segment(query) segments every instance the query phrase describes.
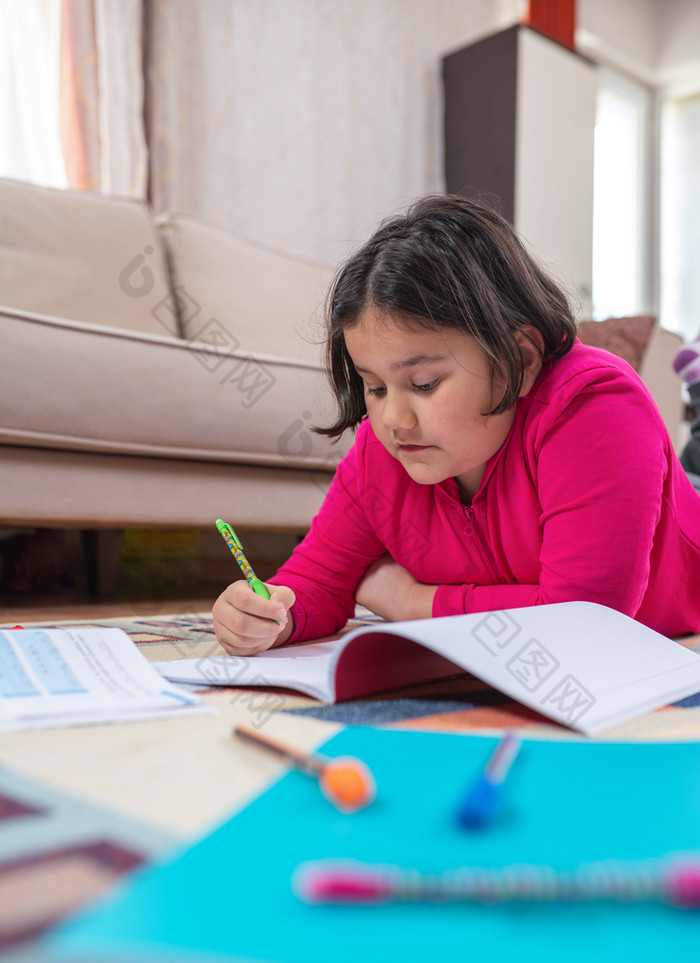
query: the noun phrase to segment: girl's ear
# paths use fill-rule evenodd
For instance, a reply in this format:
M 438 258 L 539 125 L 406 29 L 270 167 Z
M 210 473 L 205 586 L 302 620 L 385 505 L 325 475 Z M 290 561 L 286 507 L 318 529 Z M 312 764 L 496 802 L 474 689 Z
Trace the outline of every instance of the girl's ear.
M 544 351 L 544 340 L 540 331 L 533 326 L 529 325 L 521 329 L 516 330 L 514 336 L 520 350 L 523 364 L 523 381 L 519 396 L 524 396 L 530 391 L 542 367 Z

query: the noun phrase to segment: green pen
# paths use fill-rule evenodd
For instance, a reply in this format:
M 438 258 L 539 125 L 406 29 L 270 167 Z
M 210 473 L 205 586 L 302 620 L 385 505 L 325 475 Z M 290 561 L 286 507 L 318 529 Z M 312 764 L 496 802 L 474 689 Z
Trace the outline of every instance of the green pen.
M 265 585 L 256 575 L 249 563 L 243 552 L 242 546 L 240 541 L 231 527 L 221 519 L 217 519 L 215 524 L 242 571 L 249 584 L 256 594 L 266 599 L 270 599 L 270 595 Z M 279 620 L 274 621 L 279 625 Z

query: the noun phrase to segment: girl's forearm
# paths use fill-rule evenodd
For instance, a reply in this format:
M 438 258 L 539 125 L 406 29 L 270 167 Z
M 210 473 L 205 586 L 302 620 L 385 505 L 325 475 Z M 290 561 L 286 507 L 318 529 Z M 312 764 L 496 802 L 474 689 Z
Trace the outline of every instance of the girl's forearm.
M 358 586 L 356 594 L 356 601 L 381 617 L 390 621 L 401 621 L 432 617 L 433 600 L 438 586 L 425 584 L 418 581 L 387 554 L 372 564 Z

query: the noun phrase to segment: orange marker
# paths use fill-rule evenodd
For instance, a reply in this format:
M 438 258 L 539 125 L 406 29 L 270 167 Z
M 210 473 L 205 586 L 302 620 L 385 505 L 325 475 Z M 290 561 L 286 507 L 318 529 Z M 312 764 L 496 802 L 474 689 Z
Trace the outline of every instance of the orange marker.
M 342 812 L 351 813 L 363 808 L 370 804 L 376 796 L 376 785 L 373 777 L 367 766 L 359 759 L 352 757 L 329 758 L 318 754 L 312 755 L 301 752 L 244 727 L 236 726 L 232 733 L 279 754 L 291 762 L 297 769 L 318 779 L 322 792 L 331 803 Z

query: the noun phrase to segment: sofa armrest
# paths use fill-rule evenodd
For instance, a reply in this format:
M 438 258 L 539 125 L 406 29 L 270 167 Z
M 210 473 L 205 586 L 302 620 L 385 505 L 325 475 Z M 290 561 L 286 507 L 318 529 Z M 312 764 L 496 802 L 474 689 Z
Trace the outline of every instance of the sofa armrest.
M 655 315 L 635 315 L 609 318 L 602 321 L 585 320 L 578 323 L 578 335 L 584 343 L 603 348 L 626 360 L 640 376 L 651 393 L 669 432 L 676 452 L 682 447 L 683 434 L 682 427 L 683 419 L 682 386 L 672 367 L 672 359 L 683 341 L 680 336 L 659 326 Z
M 681 381 L 675 373 L 672 366 L 673 357 L 684 342 L 682 337 L 656 324 L 653 330 L 643 358 L 639 373 L 653 397 L 661 413 L 677 452 L 683 445 L 683 434 L 682 429 L 684 412 Z

